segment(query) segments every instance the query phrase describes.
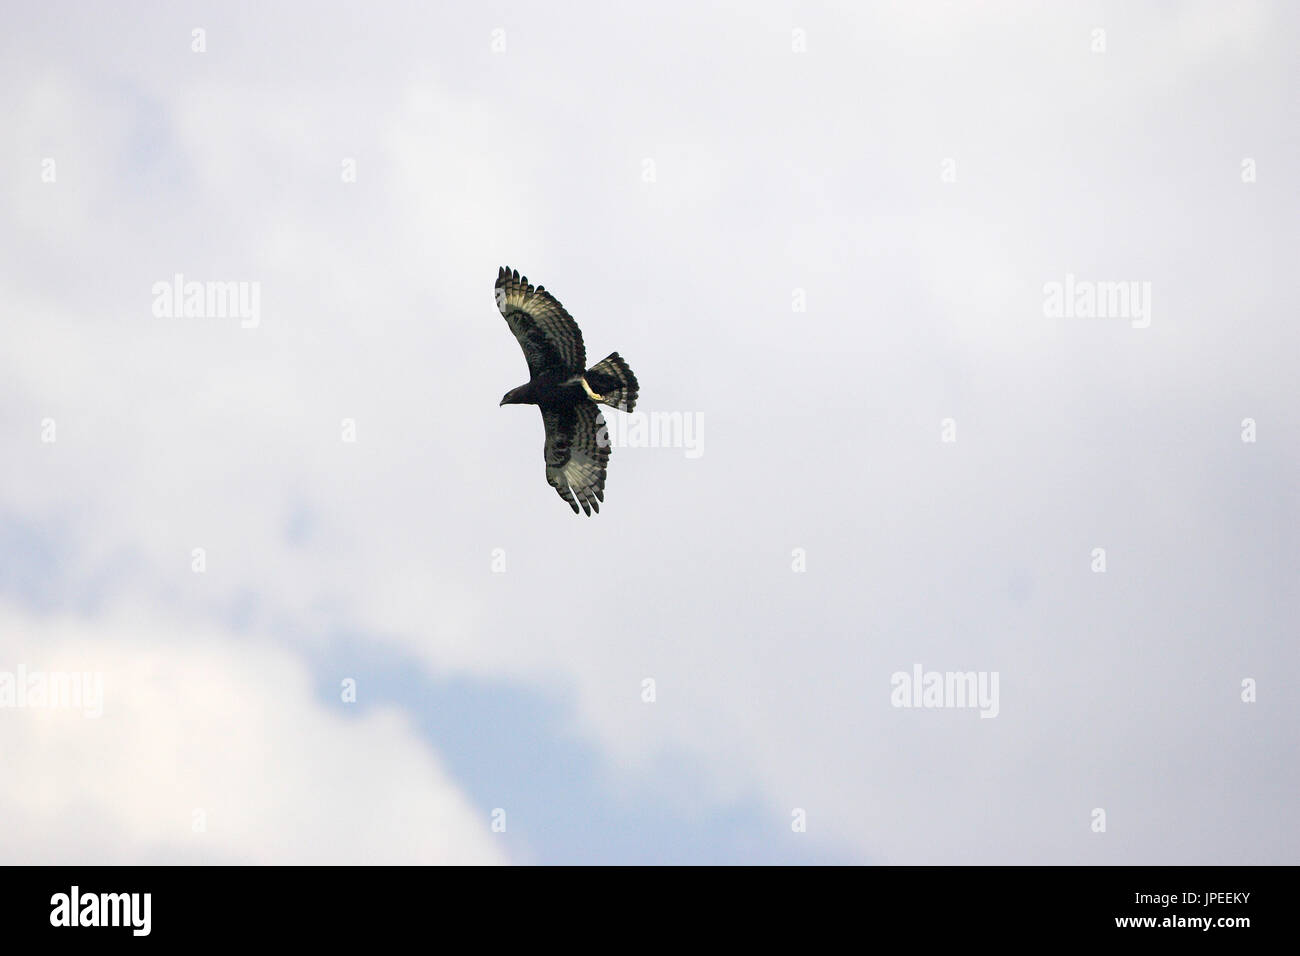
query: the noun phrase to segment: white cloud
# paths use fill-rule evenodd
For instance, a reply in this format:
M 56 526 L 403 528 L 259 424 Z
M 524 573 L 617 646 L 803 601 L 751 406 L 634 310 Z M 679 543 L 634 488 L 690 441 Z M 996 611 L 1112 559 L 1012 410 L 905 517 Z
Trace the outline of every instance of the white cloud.
M 511 15 L 509 53 L 493 58 L 487 22 L 439 23 L 439 57 L 407 14 L 357 25 L 274 11 L 212 23 L 206 60 L 187 53 L 187 32 L 157 17 L 106 49 L 44 34 L 66 57 L 0 67 L 17 115 L 0 248 L 15 265 L 0 288 L 0 506 L 61 540 L 66 594 L 103 579 L 199 641 L 123 619 L 73 621 L 74 647 L 159 662 L 165 687 L 190 684 L 206 748 L 190 754 L 170 723 L 139 713 L 126 765 L 169 783 L 160 797 L 131 779 L 83 816 L 78 838 L 107 856 L 189 851 L 163 837 L 201 791 L 217 793 L 206 844 L 233 820 L 271 860 L 343 839 L 354 855 L 393 847 L 389 790 L 363 788 L 403 764 L 436 803 L 448 788 L 395 714 L 340 724 L 300 686 L 296 713 L 379 765 L 339 794 L 343 814 L 379 829 L 347 830 L 311 811 L 332 752 L 268 753 L 257 720 L 293 739 L 303 724 L 260 708 L 268 686 L 229 661 L 248 645 L 207 630 L 246 595 L 255 629 L 290 622 L 306 656 L 335 629 L 403 645 L 433 672 L 519 678 L 548 692 L 572 689 L 582 732 L 633 776 L 687 754 L 707 769 L 703 781 L 661 781 L 687 809 L 758 792 L 783 832 L 792 805 L 810 809 L 810 837 L 890 862 L 1047 860 L 1256 862 L 1293 855 L 1300 833 L 1282 810 L 1293 776 L 1261 793 L 1207 783 L 1202 741 L 1233 755 L 1240 781 L 1294 743 L 1294 703 L 1242 712 L 1230 692 L 1237 678 L 1281 666 L 1280 586 L 1293 555 L 1271 535 L 1295 522 L 1275 451 L 1294 433 L 1294 294 L 1275 282 L 1296 237 L 1271 188 L 1285 190 L 1285 30 L 1263 13 L 1113 13 L 1104 58 L 1088 52 L 1093 9 L 846 7 L 809 22 L 809 53 L 792 59 L 784 8 L 765 16 L 766 33 L 727 10 L 698 10 L 689 26 L 568 11 Z M 543 481 L 539 417 L 495 402 L 526 373 L 490 297 L 496 266 L 506 262 L 545 282 L 581 321 L 591 353 L 620 349 L 643 380 L 643 407 L 705 412 L 711 429 L 704 459 L 626 448 L 614 456 L 603 515 L 576 522 Z M 1004 709 L 993 722 L 888 710 L 888 675 L 913 664 L 1001 671 Z M 1149 332 L 1044 319 L 1040 285 L 1072 271 L 1094 279 L 1153 281 L 1158 314 Z M 262 281 L 262 328 L 151 318 L 149 286 L 179 271 L 198 279 Z M 51 748 L 14 736 L 30 779 L 54 784 L 10 794 L 29 816 L 78 792 L 55 753 L 97 766 L 80 730 Z M 230 788 L 212 775 L 230 766 L 246 776 L 288 757 L 283 789 Z M 65 190 L 35 181 L 38 144 L 68 142 Z M 211 743 L 224 702 L 257 687 L 227 751 Z M 187 704 L 128 667 L 148 715 Z M 299 847 L 257 821 L 306 819 L 314 838 Z M 1086 573 L 1085 555 L 1101 542 L 1115 558 L 1104 582 Z M 1234 423 L 1249 414 L 1264 422 L 1259 448 L 1236 443 Z M 292 685 L 295 659 L 263 649 L 256 658 Z M 1234 178 L 1242 155 L 1259 156 L 1264 179 L 1248 188 Z M 1093 840 L 1086 813 L 1108 803 L 1114 832 Z M 938 444 L 939 420 L 956 417 L 959 443 Z M 339 160 L 358 156 L 358 183 L 339 183 Z M 1231 107 L 1209 125 L 1204 87 Z M 793 546 L 809 548 L 809 573 L 789 572 Z M 37 441 L 44 416 L 60 423 L 55 447 Z M 357 418 L 359 442 L 339 442 L 340 418 Z M 190 573 L 190 549 L 208 549 L 208 573 Z M 808 313 L 790 314 L 791 288 L 807 289 Z M 659 681 L 654 706 L 638 697 L 644 676 Z M 941 183 L 939 162 L 956 158 L 957 183 Z M 645 157 L 660 161 L 653 187 L 640 181 Z M 489 572 L 494 547 L 506 549 L 507 574 Z M 104 93 L 121 62 L 131 83 Z M 342 49 L 365 68 L 339 70 Z M 302 512 L 302 540 L 284 530 Z
M 384 708 L 353 719 L 342 702 L 316 697 L 302 663 L 292 655 L 258 641 L 134 611 L 108 614 L 91 621 L 64 614 L 44 619 L 8 602 L 0 604 L 0 671 L 101 673 L 104 681 L 103 715 L 95 719 L 72 709 L 0 708 L 0 751 L 5 759 L 0 779 L 0 858 L 9 863 L 151 863 L 176 862 L 346 864 L 387 863 L 501 863 L 506 859 L 489 828 L 488 812 L 469 805 L 403 714 Z

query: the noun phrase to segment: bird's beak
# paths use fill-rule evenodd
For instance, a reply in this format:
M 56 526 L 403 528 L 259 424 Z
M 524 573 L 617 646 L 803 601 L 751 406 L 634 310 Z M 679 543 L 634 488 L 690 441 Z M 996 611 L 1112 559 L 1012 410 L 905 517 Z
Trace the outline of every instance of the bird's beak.
M 504 396 L 499 404 L 499 407 L 503 406 L 507 403 Z

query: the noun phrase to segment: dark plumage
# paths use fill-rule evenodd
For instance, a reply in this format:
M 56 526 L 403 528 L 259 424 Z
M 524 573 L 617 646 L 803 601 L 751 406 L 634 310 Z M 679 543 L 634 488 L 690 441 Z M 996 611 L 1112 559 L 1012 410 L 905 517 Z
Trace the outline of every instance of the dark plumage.
M 536 404 L 541 410 L 545 431 L 546 478 L 576 514 L 580 507 L 588 515 L 598 511 L 602 500 L 610 448 L 608 433 L 598 403 L 632 412 L 639 392 L 635 375 L 616 351 L 589 369 L 585 368 L 585 347 L 580 329 L 561 304 L 541 286 L 533 287 L 516 270 L 500 268 L 495 290 L 497 305 L 525 354 L 531 381 L 506 393 L 500 404 Z

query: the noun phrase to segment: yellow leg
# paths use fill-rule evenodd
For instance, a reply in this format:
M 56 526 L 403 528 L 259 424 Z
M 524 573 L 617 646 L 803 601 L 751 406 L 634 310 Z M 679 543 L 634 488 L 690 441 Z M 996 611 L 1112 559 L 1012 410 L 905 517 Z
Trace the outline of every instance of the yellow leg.
M 593 401 L 600 402 L 604 400 L 604 396 L 596 393 L 593 391 L 584 377 L 581 378 L 581 383 L 586 393 Z

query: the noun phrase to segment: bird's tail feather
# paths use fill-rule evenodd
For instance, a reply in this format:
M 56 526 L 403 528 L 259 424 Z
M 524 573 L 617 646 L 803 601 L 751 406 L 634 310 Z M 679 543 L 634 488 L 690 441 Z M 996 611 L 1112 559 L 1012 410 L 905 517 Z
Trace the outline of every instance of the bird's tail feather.
M 585 377 L 591 390 L 600 396 L 601 403 L 620 410 L 631 412 L 634 408 L 638 395 L 639 387 L 635 374 L 616 351 L 585 372 Z

